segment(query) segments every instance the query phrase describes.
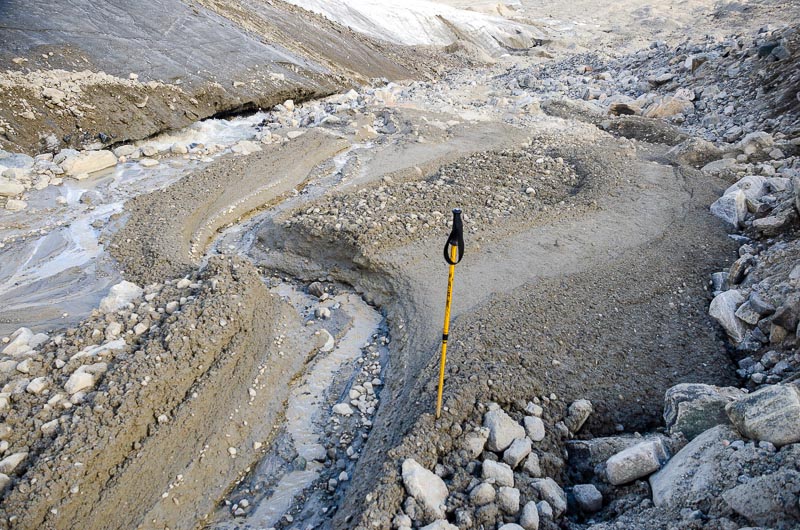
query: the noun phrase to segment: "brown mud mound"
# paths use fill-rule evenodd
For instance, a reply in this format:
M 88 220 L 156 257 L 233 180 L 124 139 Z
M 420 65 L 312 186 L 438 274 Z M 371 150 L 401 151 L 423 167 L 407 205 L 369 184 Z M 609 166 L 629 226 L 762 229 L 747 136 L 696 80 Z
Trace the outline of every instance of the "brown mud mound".
M 398 245 L 414 239 L 427 237 L 452 223 L 448 205 L 457 204 L 466 212 L 464 216 L 466 231 L 473 232 L 490 227 L 510 227 L 515 224 L 532 224 L 549 215 L 554 208 L 567 209 L 583 206 L 578 195 L 581 181 L 574 168 L 565 163 L 563 159 L 549 157 L 533 149 L 475 153 L 443 166 L 425 178 L 406 178 L 387 175 L 379 182 L 347 195 L 333 195 L 303 212 L 298 212 L 285 222 L 287 228 L 299 223 L 301 229 L 319 237 L 327 234 L 334 239 L 342 239 L 366 253 L 366 246 L 381 247 Z

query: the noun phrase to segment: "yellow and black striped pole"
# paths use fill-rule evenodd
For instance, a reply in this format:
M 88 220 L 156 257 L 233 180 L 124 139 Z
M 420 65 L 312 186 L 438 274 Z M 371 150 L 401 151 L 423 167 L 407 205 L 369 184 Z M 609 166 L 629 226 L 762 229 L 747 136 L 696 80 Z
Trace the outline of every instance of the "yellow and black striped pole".
M 442 340 L 439 377 L 436 408 L 436 419 L 440 417 L 441 411 L 445 370 L 446 360 L 447 346 L 449 335 L 450 316 L 452 295 L 452 289 L 454 277 L 455 267 L 461 260 L 464 252 L 463 229 L 463 225 L 461 217 L 461 210 L 457 208 L 453 210 L 453 227 L 444 248 L 444 259 L 449 265 L 449 271 Z

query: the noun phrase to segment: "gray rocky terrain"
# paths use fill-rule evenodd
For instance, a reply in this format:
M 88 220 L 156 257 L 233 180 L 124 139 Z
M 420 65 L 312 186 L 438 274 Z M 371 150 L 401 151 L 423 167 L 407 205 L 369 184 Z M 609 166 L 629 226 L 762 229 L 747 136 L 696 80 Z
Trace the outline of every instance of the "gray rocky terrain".
M 2 4 L 0 94 L 0 334 L 0 528 L 296 529 L 333 528 L 453 530 L 797 528 L 800 523 L 800 223 L 800 14 L 798 6 L 764 0 L 714 3 L 697 0 L 666 5 L 627 2 L 411 3 L 202 0 L 198 2 Z M 454 206 L 463 209 L 466 253 L 456 272 L 442 417 L 434 418 L 446 270 L 441 254 Z

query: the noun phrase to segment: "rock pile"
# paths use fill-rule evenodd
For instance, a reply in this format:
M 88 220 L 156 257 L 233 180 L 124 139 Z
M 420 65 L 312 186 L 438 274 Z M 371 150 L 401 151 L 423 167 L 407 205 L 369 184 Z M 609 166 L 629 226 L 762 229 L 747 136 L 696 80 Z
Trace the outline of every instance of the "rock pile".
M 797 114 L 785 111 L 792 108 L 797 109 L 800 102 L 796 97 L 798 76 L 795 66 L 800 42 L 795 27 L 764 27 L 753 35 L 734 35 L 722 41 L 711 37 L 698 41 L 688 41 L 672 48 L 663 42 L 655 42 L 648 48 L 627 56 L 607 58 L 594 54 L 576 54 L 564 60 L 511 71 L 504 77 L 513 92 L 529 92 L 545 99 L 567 97 L 590 102 L 598 114 L 633 115 L 665 119 L 681 126 L 682 130 L 705 141 L 724 144 L 734 144 L 749 134 L 763 130 L 774 131 L 798 130 Z M 756 94 L 755 102 L 750 96 Z
M 559 477 L 564 464 L 561 456 L 548 451 L 552 441 L 570 438 L 578 431 L 592 412 L 591 403 L 586 399 L 572 403 L 564 417 L 554 425 L 546 426 L 543 415 L 551 399 L 544 396 L 528 403 L 518 420 L 494 402 L 489 404 L 480 425 L 464 424 L 453 452 L 440 458 L 432 472 L 410 457 L 402 462 L 402 480 L 407 494 L 401 511 L 394 516 L 394 528 L 495 528 L 535 530 L 539 528 L 553 528 L 572 506 L 583 513 L 595 513 L 602 508 L 603 496 L 593 484 L 579 484 L 565 490 L 553 477 Z
M 137 346 L 149 335 L 162 333 L 178 317 L 181 310 L 193 304 L 200 289 L 215 288 L 200 279 L 185 278 L 141 288 L 127 281 L 115 285 L 88 319 L 76 328 L 71 328 L 52 336 L 22 328 L 0 340 L 0 376 L 2 380 L 0 399 L 4 420 L 0 427 L 2 434 L 0 449 L 3 485 L 12 483 L 15 477 L 24 474 L 25 468 L 45 450 L 56 435 L 74 427 L 85 410 L 81 407 L 85 402 L 93 403 L 97 412 L 105 411 L 103 403 L 110 407 L 120 400 L 119 374 L 108 374 L 140 354 Z M 156 358 L 152 361 L 152 374 L 134 383 L 144 387 L 160 376 L 162 359 Z M 212 279 L 212 284 L 220 280 Z

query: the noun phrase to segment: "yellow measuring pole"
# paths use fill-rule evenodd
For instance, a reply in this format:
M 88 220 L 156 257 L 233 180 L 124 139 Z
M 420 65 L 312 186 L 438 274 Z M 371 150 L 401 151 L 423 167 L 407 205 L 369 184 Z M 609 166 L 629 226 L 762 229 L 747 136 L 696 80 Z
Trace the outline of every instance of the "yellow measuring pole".
M 455 265 L 449 265 L 449 272 L 445 311 L 441 352 L 439 378 L 436 411 L 436 419 L 440 417 L 442 401 L 446 359 L 447 347 L 449 332 L 450 316 L 452 293 L 452 288 L 455 269 Z M 451 249 L 451 260 L 456 261 L 457 247 L 453 246 Z
M 455 270 L 455 265 L 462 259 L 464 247 L 462 223 L 460 209 L 454 209 L 453 229 L 445 246 L 444 253 L 445 259 L 449 265 L 449 270 L 444 320 L 441 350 L 440 365 L 436 409 L 436 419 L 440 417 L 442 404 L 447 348 L 447 344 L 449 337 L 449 331 L 453 283 Z

